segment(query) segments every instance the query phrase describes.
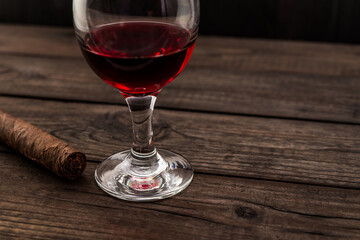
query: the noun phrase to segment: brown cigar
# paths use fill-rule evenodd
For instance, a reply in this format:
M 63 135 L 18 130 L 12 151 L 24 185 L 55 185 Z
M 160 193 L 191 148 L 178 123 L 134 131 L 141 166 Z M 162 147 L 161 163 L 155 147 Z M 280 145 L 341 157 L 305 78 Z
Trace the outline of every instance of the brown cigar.
M 44 166 L 59 176 L 65 178 L 73 180 L 82 175 L 83 172 L 86 166 L 86 158 L 84 154 L 74 149 L 66 143 L 26 122 L 0 110 L 0 140 L 15 150 L 21 153 L 32 160 Z

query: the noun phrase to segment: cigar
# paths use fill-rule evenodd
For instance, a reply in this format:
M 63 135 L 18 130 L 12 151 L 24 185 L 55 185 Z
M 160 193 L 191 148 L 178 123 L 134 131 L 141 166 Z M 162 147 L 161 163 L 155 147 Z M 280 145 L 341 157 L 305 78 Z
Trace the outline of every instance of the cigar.
M 86 156 L 82 153 L 73 148 L 66 143 L 55 137 L 24 121 L 9 114 L 4 112 L 0 108 L 0 140 L 15 150 L 19 152 L 35 162 L 36 162 L 44 166 L 62 178 L 73 180 L 81 176 L 85 169 L 86 165 Z

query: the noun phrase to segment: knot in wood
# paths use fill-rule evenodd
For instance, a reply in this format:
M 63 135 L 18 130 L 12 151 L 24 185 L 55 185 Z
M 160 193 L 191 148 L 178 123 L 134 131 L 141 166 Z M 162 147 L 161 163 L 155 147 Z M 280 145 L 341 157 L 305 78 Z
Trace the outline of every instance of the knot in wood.
M 238 217 L 249 219 L 255 218 L 259 215 L 258 214 L 254 209 L 247 207 L 237 207 L 235 210 L 236 213 Z

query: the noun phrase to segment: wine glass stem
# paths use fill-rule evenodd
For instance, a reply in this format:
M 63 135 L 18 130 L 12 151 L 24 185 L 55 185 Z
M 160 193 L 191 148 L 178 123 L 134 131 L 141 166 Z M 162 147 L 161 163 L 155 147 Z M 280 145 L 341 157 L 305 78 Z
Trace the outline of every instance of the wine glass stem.
M 132 119 L 133 133 L 133 145 L 131 151 L 132 157 L 136 159 L 141 160 L 149 159 L 156 156 L 156 149 L 153 143 L 152 117 L 156 100 L 156 96 L 131 96 L 126 98 L 127 103 L 131 114 Z

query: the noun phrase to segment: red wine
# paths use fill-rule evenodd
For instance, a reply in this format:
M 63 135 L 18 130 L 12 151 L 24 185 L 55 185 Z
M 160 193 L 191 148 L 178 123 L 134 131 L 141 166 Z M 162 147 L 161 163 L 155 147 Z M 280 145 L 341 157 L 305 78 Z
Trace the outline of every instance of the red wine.
M 175 78 L 183 69 L 187 63 L 193 51 L 195 41 L 191 41 L 189 31 L 179 26 L 169 24 L 154 22 L 130 22 L 126 23 L 117 23 L 101 26 L 94 29 L 86 35 L 84 43 L 80 43 L 82 47 L 82 51 L 87 61 L 96 74 L 109 84 L 115 87 L 125 94 L 136 95 L 140 95 L 154 93 L 158 91 Z

